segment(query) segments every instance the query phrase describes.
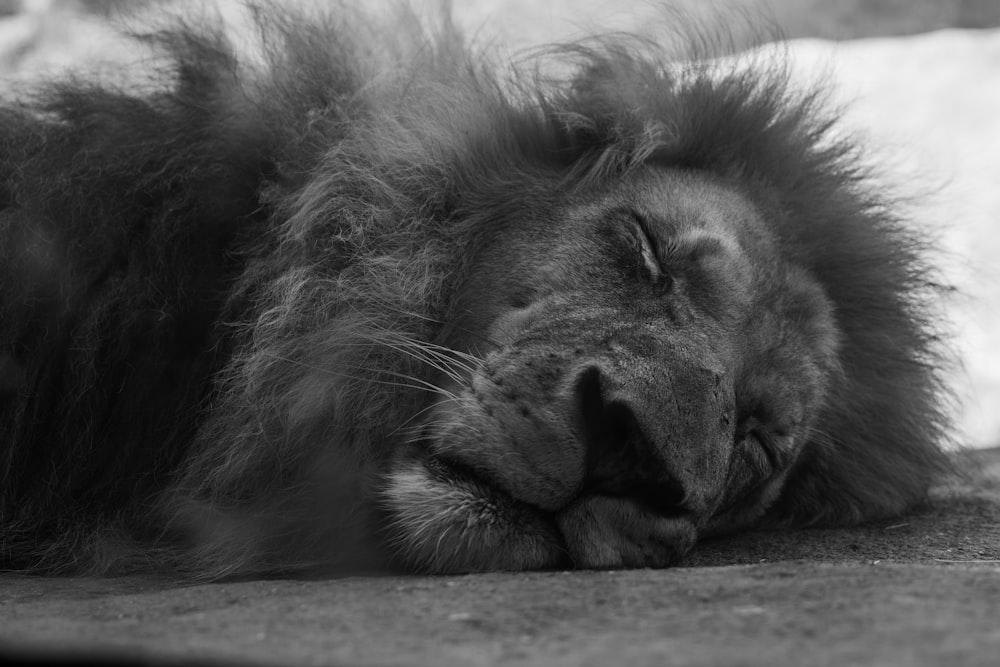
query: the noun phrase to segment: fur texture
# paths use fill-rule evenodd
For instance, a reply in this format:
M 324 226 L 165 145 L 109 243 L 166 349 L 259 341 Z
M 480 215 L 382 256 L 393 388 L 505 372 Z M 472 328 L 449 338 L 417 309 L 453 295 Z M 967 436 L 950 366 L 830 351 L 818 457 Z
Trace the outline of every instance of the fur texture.
M 257 53 L 242 60 L 223 34 L 184 26 L 143 38 L 163 55 L 152 82 L 127 89 L 82 79 L 52 83 L 0 111 L 0 556 L 4 568 L 49 571 L 176 567 L 205 577 L 318 568 L 336 571 L 396 564 L 437 571 L 554 565 L 546 543 L 581 565 L 616 564 L 588 545 L 589 522 L 603 511 L 586 506 L 552 528 L 492 464 L 464 460 L 435 476 L 435 462 L 400 462 L 401 450 L 422 446 L 422 420 L 459 391 L 487 364 L 505 325 L 524 332 L 541 278 L 491 310 L 492 286 L 518 281 L 517 262 L 541 254 L 547 221 L 658 168 L 679 191 L 739 200 L 768 254 L 788 268 L 768 278 L 758 265 L 748 313 L 777 312 L 801 348 L 789 358 L 808 361 L 809 413 L 781 451 L 780 488 L 729 500 L 728 515 L 694 520 L 696 533 L 723 532 L 761 521 L 785 525 L 848 524 L 900 513 L 919 501 L 945 464 L 936 336 L 927 301 L 934 288 L 922 245 L 856 164 L 855 148 L 831 135 L 831 120 L 816 95 L 789 94 L 781 65 L 744 58 L 715 60 L 704 46 L 673 53 L 634 37 L 601 38 L 553 49 L 517 71 L 495 67 L 444 20 L 426 29 L 410 15 L 376 21 L 341 8 L 327 17 L 256 11 Z M 740 414 L 740 387 L 781 372 L 780 360 L 747 351 L 733 356 L 726 404 Z M 493 531 L 444 540 L 448 554 L 427 552 L 478 502 Z M 606 385 L 581 372 L 575 394 L 611 410 Z M 721 459 L 732 491 L 743 467 L 729 430 Z M 546 354 L 562 354 L 567 333 L 544 340 Z M 718 237 L 746 247 L 750 231 Z M 426 504 L 432 479 L 443 479 L 442 493 Z M 660 539 L 672 545 L 679 529 L 671 522 Z M 626 555 L 619 564 L 667 564 Z M 665 275 L 695 275 L 666 261 Z M 739 349 L 764 351 L 767 341 L 750 342 Z M 655 274 L 657 248 L 643 254 Z M 514 227 L 529 218 L 536 231 Z M 689 173 L 711 185 L 690 185 Z

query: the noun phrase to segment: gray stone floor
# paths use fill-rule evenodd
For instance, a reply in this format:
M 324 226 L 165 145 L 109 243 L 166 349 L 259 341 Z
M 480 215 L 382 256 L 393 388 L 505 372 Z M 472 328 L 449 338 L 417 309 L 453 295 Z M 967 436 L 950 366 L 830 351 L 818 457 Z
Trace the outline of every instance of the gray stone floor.
M 109 656 L 142 664 L 190 664 L 191 660 L 216 660 L 236 664 L 307 665 L 811 665 L 995 665 L 1000 646 L 1000 448 L 962 454 L 968 476 L 937 488 L 930 506 L 905 518 L 855 529 L 755 533 L 701 545 L 683 567 L 661 570 L 506 573 L 465 576 L 356 578 L 320 581 L 258 581 L 187 585 L 148 578 L 89 579 L 0 576 L 0 648 L 26 655 L 103 662 Z

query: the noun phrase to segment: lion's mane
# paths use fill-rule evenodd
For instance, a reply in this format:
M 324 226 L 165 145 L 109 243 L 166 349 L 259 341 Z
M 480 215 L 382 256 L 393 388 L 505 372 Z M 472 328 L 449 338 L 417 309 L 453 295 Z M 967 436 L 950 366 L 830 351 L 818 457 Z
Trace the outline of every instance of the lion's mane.
M 443 20 L 430 27 L 408 14 L 376 21 L 340 6 L 334 15 L 300 17 L 273 11 L 256 13 L 257 48 L 245 57 L 218 31 L 183 26 L 138 38 L 161 55 L 134 85 L 102 83 L 85 77 L 50 83 L 0 110 L 0 437 L 0 560 L 5 568 L 63 570 L 172 563 L 215 575 L 299 567 L 321 562 L 344 568 L 369 557 L 368 526 L 381 520 L 377 498 L 380 471 L 425 400 L 421 386 L 442 359 L 432 344 L 449 318 L 450 294 L 474 267 L 466 260 L 489 211 L 516 210 L 525 192 L 538 197 L 538 174 L 558 174 L 566 191 L 609 182 L 646 163 L 706 171 L 742 189 L 772 223 L 786 258 L 816 276 L 833 304 L 842 339 L 839 372 L 810 441 L 767 521 L 785 524 L 843 524 L 897 513 L 919 501 L 945 462 L 939 447 L 944 431 L 936 337 L 928 299 L 934 287 L 922 240 L 906 226 L 859 166 L 857 149 L 832 133 L 832 120 L 816 94 L 790 94 L 782 65 L 746 57 L 715 61 L 703 46 L 668 52 L 635 37 L 599 38 L 556 48 L 516 69 L 495 66 Z

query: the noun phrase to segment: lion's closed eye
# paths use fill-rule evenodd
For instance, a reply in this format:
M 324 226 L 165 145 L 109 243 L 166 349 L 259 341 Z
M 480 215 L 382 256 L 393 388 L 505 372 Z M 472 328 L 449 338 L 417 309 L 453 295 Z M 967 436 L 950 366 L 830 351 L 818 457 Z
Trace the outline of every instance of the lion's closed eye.
M 655 288 L 661 295 L 669 292 L 673 284 L 673 279 L 669 266 L 664 264 L 662 257 L 664 243 L 661 239 L 662 230 L 658 234 L 653 228 L 655 224 L 642 214 L 629 210 L 621 214 L 626 221 L 629 235 L 634 241 L 634 249 L 641 260 L 639 273 L 640 278 Z

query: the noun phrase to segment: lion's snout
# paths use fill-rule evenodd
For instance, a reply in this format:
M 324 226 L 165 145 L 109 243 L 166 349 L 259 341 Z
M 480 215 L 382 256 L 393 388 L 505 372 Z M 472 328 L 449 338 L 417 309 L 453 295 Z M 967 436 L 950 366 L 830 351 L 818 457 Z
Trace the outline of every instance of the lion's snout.
M 721 489 L 722 472 L 732 438 L 728 395 L 723 375 L 699 365 L 675 365 L 675 373 L 645 376 L 642 363 L 632 359 L 633 364 L 619 364 L 615 370 L 592 364 L 579 373 L 574 385 L 571 424 L 586 453 L 586 474 L 580 495 L 555 517 L 571 561 L 578 567 L 664 567 L 677 561 L 696 543 L 698 527 L 707 517 Z
M 431 416 L 418 461 L 409 461 L 393 475 L 387 497 L 412 555 L 415 544 L 433 544 L 421 566 L 434 570 L 516 569 L 567 564 L 583 567 L 664 566 L 677 561 L 693 544 L 721 489 L 721 471 L 732 439 L 732 420 L 727 417 L 730 391 L 722 375 L 701 365 L 674 363 L 675 372 L 652 374 L 640 358 L 583 360 L 576 357 L 559 370 L 534 363 L 507 363 L 507 374 L 496 368 L 473 379 L 465 392 L 442 403 Z M 563 385 L 551 400 L 529 402 L 506 390 L 515 368 L 521 387 L 545 381 Z M 438 549 L 459 543 L 487 545 L 459 557 Z
M 582 489 L 588 495 L 603 495 L 635 499 L 665 515 L 682 514 L 686 494 L 682 482 L 669 472 L 647 430 L 643 425 L 632 402 L 621 398 L 609 399 L 605 389 L 605 376 L 597 366 L 591 366 L 581 373 L 575 385 L 572 421 L 578 438 L 583 442 L 586 459 L 586 475 Z
M 633 359 L 608 368 L 593 364 L 578 375 L 574 388 L 572 426 L 586 453 L 586 475 L 583 487 L 584 494 L 627 498 L 663 517 L 677 517 L 707 513 L 720 491 L 733 438 L 732 391 L 724 374 L 700 364 L 674 362 L 671 372 L 646 373 L 642 360 Z

